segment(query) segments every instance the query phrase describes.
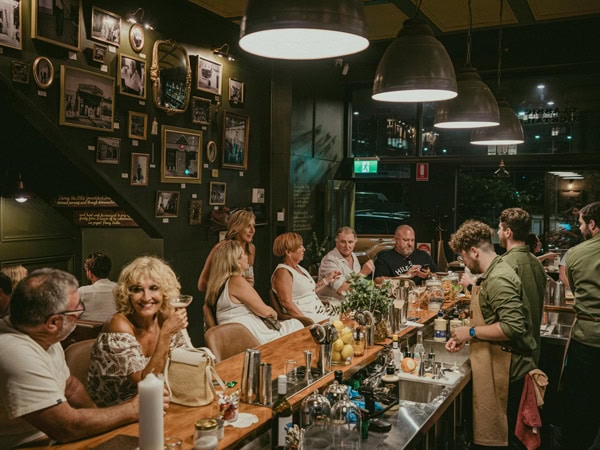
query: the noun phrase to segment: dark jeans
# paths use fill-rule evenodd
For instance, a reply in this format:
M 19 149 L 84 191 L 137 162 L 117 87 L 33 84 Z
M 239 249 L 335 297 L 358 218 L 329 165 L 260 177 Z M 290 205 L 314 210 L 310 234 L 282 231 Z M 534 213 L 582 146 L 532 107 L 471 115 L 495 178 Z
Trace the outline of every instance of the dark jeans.
M 600 405 L 600 385 L 598 381 L 598 376 L 600 369 L 600 348 L 594 347 L 572 340 L 569 346 L 564 374 L 563 388 L 564 392 L 564 423 L 561 441 L 561 448 L 567 450 L 587 450 L 592 446 L 600 428 L 600 413 L 598 409 Z
M 493 449 L 497 450 L 501 449 L 520 450 L 527 449 L 516 436 L 514 432 L 522 393 L 524 384 L 524 377 L 519 380 L 509 383 L 507 415 L 508 421 L 508 437 L 509 445 L 506 447 L 492 447 L 473 444 L 469 447 L 473 450 Z

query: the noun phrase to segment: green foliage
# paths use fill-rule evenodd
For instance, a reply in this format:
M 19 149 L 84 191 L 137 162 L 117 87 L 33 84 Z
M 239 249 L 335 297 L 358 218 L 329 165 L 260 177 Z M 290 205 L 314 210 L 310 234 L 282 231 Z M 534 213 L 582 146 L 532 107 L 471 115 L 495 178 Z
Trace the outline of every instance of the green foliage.
M 327 245 L 331 237 L 326 236 L 320 241 L 316 232 L 313 232 L 311 236 L 310 240 L 305 246 L 305 252 L 303 262 L 304 267 L 319 266 L 322 259 L 329 250 Z
M 386 314 L 393 300 L 391 282 L 385 281 L 380 285 L 375 284 L 371 279 L 354 273 L 348 276 L 346 281 L 350 285 L 350 289 L 344 294 L 344 299 L 341 301 L 339 306 L 326 306 L 327 313 L 332 314 L 336 314 L 368 310 L 372 312 L 377 311 Z

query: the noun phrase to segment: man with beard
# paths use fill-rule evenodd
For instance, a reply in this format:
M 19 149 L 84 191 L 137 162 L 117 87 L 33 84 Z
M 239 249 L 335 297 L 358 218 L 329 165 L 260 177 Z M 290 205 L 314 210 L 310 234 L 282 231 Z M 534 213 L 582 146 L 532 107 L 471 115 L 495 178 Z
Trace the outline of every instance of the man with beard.
M 574 307 L 577 318 L 572 328 L 565 366 L 563 383 L 565 396 L 565 428 L 561 440 L 562 448 L 574 450 L 591 448 L 595 436 L 600 433 L 600 415 L 597 410 L 600 399 L 600 389 L 596 377 L 600 368 L 600 202 L 593 202 L 579 210 L 579 228 L 585 241 L 568 250 L 566 261 L 566 273 L 575 298 Z
M 375 282 L 379 284 L 383 282 L 386 278 L 393 278 L 401 275 L 410 276 L 417 285 L 421 284 L 423 279 L 427 279 L 432 271 L 435 272 L 437 268 L 430 254 L 421 250 L 415 250 L 415 233 L 413 228 L 407 225 L 400 225 L 395 231 L 394 237 L 395 245 L 393 249 L 383 251 L 378 254 L 375 264 Z
M 541 344 L 540 330 L 547 277 L 543 266 L 537 257 L 532 254 L 526 242 L 531 226 L 531 218 L 528 212 L 520 208 L 509 208 L 502 211 L 499 220 L 498 234 L 500 246 L 508 250 L 501 258 L 510 265 L 520 278 L 523 291 L 523 302 L 528 304 L 531 315 L 532 329 L 533 336 L 536 342 L 536 348 L 533 353 L 535 363 L 539 364 Z
M 0 433 L 0 448 L 10 448 L 47 437 L 61 442 L 74 440 L 100 433 L 137 420 L 139 415 L 139 397 L 111 408 L 96 408 L 80 381 L 69 373 L 60 342 L 71 333 L 84 310 L 77 291 L 78 283 L 75 277 L 61 270 L 45 268 L 34 271 L 15 287 L 11 301 L 10 316 L 0 320 Z
M 470 327 L 453 328 L 451 337 L 445 347 L 450 352 L 459 351 L 471 340 L 470 351 L 473 385 L 473 443 L 482 446 L 509 446 L 513 448 L 524 448 L 514 434 L 519 404 L 525 376 L 536 367 L 532 354 L 535 344 L 531 331 L 531 324 L 528 305 L 521 302 L 522 288 L 520 279 L 513 269 L 495 252 L 492 240 L 493 229 L 479 221 L 466 221 L 451 237 L 449 244 L 452 250 L 462 257 L 467 268 L 474 274 L 482 274 L 472 290 L 471 309 L 473 316 Z
M 332 297 L 339 300 L 343 300 L 343 293 L 349 289 L 349 284 L 345 281 L 352 272 L 363 276 L 367 276 L 371 274 L 374 268 L 373 261 L 369 260 L 361 267 L 357 257 L 353 252 L 357 238 L 355 231 L 349 227 L 341 227 L 336 231 L 335 244 L 335 248 L 326 254 L 321 261 L 319 268 L 319 278 L 324 279 L 326 275 L 334 271 L 338 271 L 342 274 L 328 286 L 318 293 L 320 298 Z

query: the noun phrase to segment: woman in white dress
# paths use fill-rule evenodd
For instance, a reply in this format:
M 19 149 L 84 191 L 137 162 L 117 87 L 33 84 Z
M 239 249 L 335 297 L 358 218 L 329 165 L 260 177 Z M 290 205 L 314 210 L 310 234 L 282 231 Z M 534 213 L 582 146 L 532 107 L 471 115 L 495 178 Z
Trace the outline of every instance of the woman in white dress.
M 256 337 L 260 344 L 266 343 L 292 332 L 303 328 L 302 323 L 294 319 L 278 322 L 282 325 L 279 330 L 269 327 L 262 318 L 277 319 L 277 313 L 270 306 L 266 305 L 255 290 L 242 275 L 248 268 L 248 256 L 238 241 L 226 241 L 214 250 L 212 265 L 205 298 L 206 304 L 214 310 L 218 324 L 230 323 L 234 322 L 244 325 Z
M 304 257 L 305 250 L 302 238 L 298 233 L 289 232 L 278 236 L 274 241 L 273 250 L 275 256 L 282 257 L 283 261 L 276 268 L 271 278 L 273 291 L 277 294 L 282 305 L 292 317 L 307 317 L 316 322 L 328 319 L 328 315 L 321 310 L 323 305 L 316 293 L 339 277 L 341 273 L 337 271 L 332 271 L 316 283 L 306 269 L 299 265 Z

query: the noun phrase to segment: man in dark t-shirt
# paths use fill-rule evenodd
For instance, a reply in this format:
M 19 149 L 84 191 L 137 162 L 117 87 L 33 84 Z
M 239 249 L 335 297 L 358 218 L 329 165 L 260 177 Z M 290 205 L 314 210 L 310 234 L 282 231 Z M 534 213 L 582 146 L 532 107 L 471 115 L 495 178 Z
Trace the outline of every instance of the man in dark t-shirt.
M 395 247 L 392 249 L 383 251 L 379 253 L 375 261 L 375 271 L 374 275 L 376 283 L 381 283 L 384 279 L 389 278 L 397 277 L 401 275 L 409 275 L 417 285 L 421 284 L 423 279 L 427 279 L 432 271 L 436 272 L 437 268 L 430 254 L 421 250 L 415 250 L 415 233 L 412 227 L 405 225 L 401 225 L 396 230 L 394 235 Z

